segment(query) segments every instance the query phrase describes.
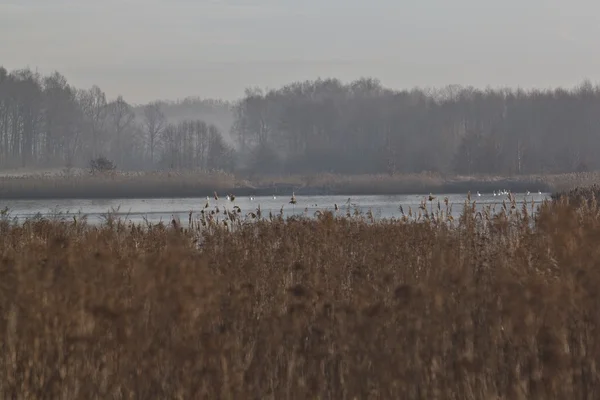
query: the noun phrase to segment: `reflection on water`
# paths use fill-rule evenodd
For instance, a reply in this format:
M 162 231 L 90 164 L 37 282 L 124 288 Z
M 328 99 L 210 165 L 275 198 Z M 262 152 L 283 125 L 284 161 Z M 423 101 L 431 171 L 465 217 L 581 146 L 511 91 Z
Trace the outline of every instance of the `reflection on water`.
M 79 214 L 86 215 L 89 223 L 98 223 L 103 221 L 106 213 L 111 212 L 121 218 L 136 222 L 148 221 L 154 223 L 161 221 L 166 222 L 178 217 L 181 221 L 187 223 L 190 211 L 195 214 L 200 212 L 207 202 L 207 198 L 173 198 L 171 199 L 147 199 L 51 200 L 22 200 L 0 201 L 0 208 L 9 207 L 10 217 L 16 217 L 20 221 L 40 215 L 46 217 Z M 264 216 L 272 212 L 275 216 L 283 208 L 283 216 L 302 215 L 312 217 L 317 210 L 334 210 L 336 203 L 340 209 L 339 213 L 343 215 L 349 206 L 352 213 L 357 209 L 365 214 L 370 209 L 376 219 L 400 217 L 400 205 L 407 213 L 410 206 L 415 212 L 422 201 L 430 196 L 416 195 L 400 195 L 384 196 L 296 196 L 297 204 L 289 204 L 290 197 L 238 197 L 232 202 L 223 197 L 216 201 L 211 197 L 208 201 L 212 209 L 216 206 L 232 209 L 234 205 L 240 207 L 243 215 L 256 210 L 259 204 Z M 439 200 L 444 210 L 443 198 L 447 197 L 455 217 L 460 214 L 467 196 L 436 194 L 433 203 L 435 209 Z M 506 195 L 483 194 L 471 196 L 478 209 L 488 205 L 496 206 L 498 212 Z M 529 194 L 521 193 L 515 195 L 517 202 L 522 203 L 525 199 L 539 203 L 548 198 L 548 193 L 535 193 Z

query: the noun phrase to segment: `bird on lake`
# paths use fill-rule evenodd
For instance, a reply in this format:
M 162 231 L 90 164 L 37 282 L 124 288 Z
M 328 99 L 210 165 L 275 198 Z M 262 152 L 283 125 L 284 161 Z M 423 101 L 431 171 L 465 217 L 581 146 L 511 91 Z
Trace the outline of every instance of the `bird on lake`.
M 291 198 L 291 199 L 289 203 L 295 205 L 297 203 L 294 191 Z

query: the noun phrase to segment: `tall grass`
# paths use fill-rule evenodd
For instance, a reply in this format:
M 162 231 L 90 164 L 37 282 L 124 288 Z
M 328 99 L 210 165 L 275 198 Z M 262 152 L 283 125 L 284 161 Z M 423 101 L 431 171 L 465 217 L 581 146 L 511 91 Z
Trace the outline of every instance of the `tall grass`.
M 0 224 L 0 347 L 0 397 L 5 398 L 240 398 L 296 399 L 305 398 L 508 399 L 599 398 L 600 324 L 600 207 L 593 201 L 574 208 L 567 200 L 543 203 L 537 213 L 510 200 L 496 216 L 478 212 L 467 202 L 461 217 L 452 221 L 434 199 L 400 220 L 372 223 L 367 216 L 345 216 L 345 211 L 320 213 L 314 220 L 261 215 L 257 210 L 229 210 L 226 226 L 209 207 L 187 230 L 178 224 L 137 226 L 109 218 L 104 226 L 89 226 L 81 220 L 62 221 L 34 220 L 18 225 L 6 220 Z
M 596 184 L 588 186 L 575 187 L 574 189 L 562 191 L 553 194 L 552 197 L 553 200 L 558 200 L 562 198 L 566 198 L 571 204 L 576 206 L 580 205 L 585 202 L 590 203 L 595 202 L 600 196 L 600 185 Z

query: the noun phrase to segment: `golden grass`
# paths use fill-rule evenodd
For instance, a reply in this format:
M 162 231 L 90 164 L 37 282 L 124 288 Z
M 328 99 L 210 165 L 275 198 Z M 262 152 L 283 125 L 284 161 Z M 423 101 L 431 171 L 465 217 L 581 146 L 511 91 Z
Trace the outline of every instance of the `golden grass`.
M 133 226 L 109 219 L 105 226 L 87 226 L 84 221 L 34 220 L 21 225 L 0 222 L 0 306 L 1 312 L 0 397 L 5 398 L 224 398 L 299 399 L 303 398 L 504 399 L 599 398 L 600 392 L 596 361 L 600 361 L 600 245 L 600 207 L 594 202 L 575 208 L 565 200 L 543 204 L 535 216 L 525 207 L 509 201 L 498 216 L 475 212 L 468 203 L 461 218 L 452 222 L 435 200 L 424 205 L 435 214 L 372 224 L 362 216 L 348 218 L 324 212 L 314 220 L 249 215 L 247 223 L 238 217 L 249 210 L 228 214 L 229 226 L 216 222 L 209 210 L 188 229 L 164 225 Z

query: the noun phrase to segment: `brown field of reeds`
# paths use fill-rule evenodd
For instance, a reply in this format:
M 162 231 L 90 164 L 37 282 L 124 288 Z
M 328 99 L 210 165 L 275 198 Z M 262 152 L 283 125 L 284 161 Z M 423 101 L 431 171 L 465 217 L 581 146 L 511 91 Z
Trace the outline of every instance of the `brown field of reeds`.
M 68 199 L 133 198 L 166 198 L 201 197 L 212 195 L 214 191 L 231 193 L 237 196 L 288 195 L 293 191 L 303 195 L 393 195 L 397 194 L 460 193 L 475 192 L 490 193 L 502 189 L 514 192 L 547 192 L 567 190 L 577 186 L 588 185 L 600 181 L 600 173 L 585 173 L 553 175 L 528 175 L 508 177 L 488 176 L 446 176 L 434 173 L 386 175 L 356 175 L 352 176 L 329 174 L 306 176 L 256 177 L 251 180 L 246 180 L 224 172 L 152 172 L 101 174 L 91 175 L 84 170 L 77 173 L 0 175 L 0 199 Z
M 452 221 L 439 210 L 430 215 L 372 224 L 362 216 L 348 218 L 325 212 L 312 220 L 249 215 L 251 222 L 238 219 L 245 211 L 230 214 L 227 227 L 206 216 L 183 230 L 175 220 L 172 225 L 136 226 L 109 219 L 104 226 L 87 226 L 84 221 L 33 220 L 17 226 L 6 219 L 0 223 L 0 397 L 19 399 L 40 398 L 131 399 L 135 398 L 278 399 L 550 399 L 599 398 L 600 324 L 600 207 L 593 201 L 575 207 L 564 200 L 544 203 L 534 216 L 527 206 L 509 202 L 497 216 L 474 212 L 468 203 L 461 218 Z

